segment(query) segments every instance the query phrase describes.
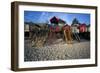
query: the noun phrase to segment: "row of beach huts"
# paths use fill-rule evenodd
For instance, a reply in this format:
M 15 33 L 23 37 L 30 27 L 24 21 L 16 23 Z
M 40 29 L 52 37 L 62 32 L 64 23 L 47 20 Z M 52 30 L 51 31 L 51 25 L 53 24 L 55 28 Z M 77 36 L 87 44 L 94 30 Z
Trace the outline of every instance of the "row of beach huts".
M 66 37 L 68 41 L 69 40 L 70 40 L 74 39 L 79 41 L 79 43 L 81 39 L 82 39 L 90 40 L 90 24 L 86 25 L 88 24 L 82 23 L 78 23 L 80 22 L 76 19 L 78 18 L 74 18 L 71 25 L 68 24 L 63 20 L 54 16 L 54 18 L 53 16 L 50 20 L 50 23 L 40 23 L 26 22 L 24 24 L 24 30 L 25 38 L 30 38 L 34 37 L 35 34 L 35 37 L 42 36 L 48 35 L 47 36 L 52 38 L 54 34 L 59 34 L 61 35 L 57 35 L 55 36 Z

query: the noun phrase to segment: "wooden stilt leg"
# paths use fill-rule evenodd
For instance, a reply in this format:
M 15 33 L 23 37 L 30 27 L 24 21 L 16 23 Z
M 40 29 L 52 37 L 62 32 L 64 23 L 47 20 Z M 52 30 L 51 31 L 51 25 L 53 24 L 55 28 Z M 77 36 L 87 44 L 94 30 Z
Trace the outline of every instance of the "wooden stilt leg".
M 66 34 L 66 30 L 64 30 L 64 34 L 66 43 L 68 43 Z

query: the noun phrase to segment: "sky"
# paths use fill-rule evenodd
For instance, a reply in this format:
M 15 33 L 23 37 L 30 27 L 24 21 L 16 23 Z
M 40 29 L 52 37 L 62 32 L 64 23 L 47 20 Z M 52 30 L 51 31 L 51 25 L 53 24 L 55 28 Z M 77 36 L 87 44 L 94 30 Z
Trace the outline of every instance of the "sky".
M 50 23 L 50 19 L 55 16 L 58 18 L 62 19 L 63 20 L 68 24 L 71 25 L 74 18 L 77 18 L 80 23 L 86 23 L 87 25 L 90 24 L 90 14 L 76 13 L 70 13 L 56 12 L 51 12 L 37 11 L 24 11 L 24 22 L 28 22 L 39 23 L 46 23 L 46 22 Z

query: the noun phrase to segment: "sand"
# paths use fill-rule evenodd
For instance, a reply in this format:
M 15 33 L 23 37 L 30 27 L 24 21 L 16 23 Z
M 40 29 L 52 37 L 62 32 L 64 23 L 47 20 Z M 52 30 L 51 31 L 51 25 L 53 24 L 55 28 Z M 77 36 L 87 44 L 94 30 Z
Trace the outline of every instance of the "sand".
M 66 42 L 65 42 L 60 39 L 57 40 L 50 45 L 46 44 L 42 47 L 32 47 L 29 40 L 26 40 L 25 42 L 24 57 L 24 61 L 40 61 L 55 60 L 62 60 L 77 59 L 85 59 L 90 58 L 90 41 L 86 40 L 81 40 L 81 42 L 73 41 L 73 44 L 66 44 Z

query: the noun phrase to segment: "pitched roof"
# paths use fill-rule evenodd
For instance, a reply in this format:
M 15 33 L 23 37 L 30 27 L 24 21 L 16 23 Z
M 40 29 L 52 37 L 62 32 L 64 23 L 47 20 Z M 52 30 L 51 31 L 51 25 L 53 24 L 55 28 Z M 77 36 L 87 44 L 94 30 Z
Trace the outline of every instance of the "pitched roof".
M 53 16 L 50 20 L 51 23 L 55 22 L 60 23 L 67 23 L 65 21 L 61 19 L 54 16 L 54 18 Z

